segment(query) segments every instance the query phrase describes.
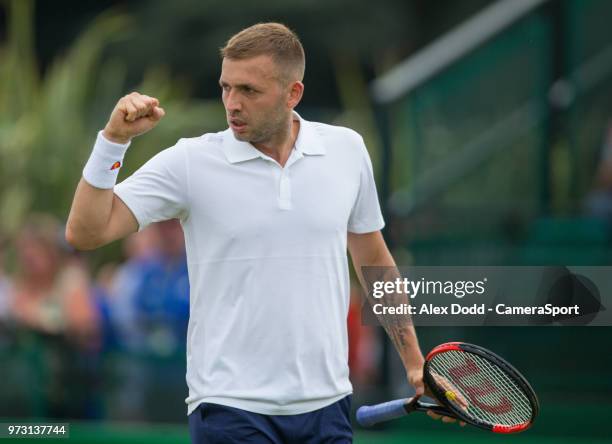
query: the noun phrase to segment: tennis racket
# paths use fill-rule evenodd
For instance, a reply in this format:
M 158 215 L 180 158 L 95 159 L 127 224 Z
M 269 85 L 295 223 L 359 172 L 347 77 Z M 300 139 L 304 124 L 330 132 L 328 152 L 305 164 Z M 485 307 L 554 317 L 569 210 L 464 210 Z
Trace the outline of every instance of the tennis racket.
M 363 426 L 371 426 L 377 423 L 400 417 L 415 411 L 432 411 L 437 414 L 455 418 L 477 427 L 497 433 L 516 433 L 528 429 L 533 423 L 539 411 L 539 403 L 535 393 L 525 378 L 509 363 L 490 351 L 476 345 L 459 342 L 451 342 L 437 346 L 426 356 L 423 375 L 424 383 L 440 404 L 434 404 L 421 401 L 417 397 L 406 399 L 399 399 L 372 406 L 361 406 L 357 412 L 357 422 Z

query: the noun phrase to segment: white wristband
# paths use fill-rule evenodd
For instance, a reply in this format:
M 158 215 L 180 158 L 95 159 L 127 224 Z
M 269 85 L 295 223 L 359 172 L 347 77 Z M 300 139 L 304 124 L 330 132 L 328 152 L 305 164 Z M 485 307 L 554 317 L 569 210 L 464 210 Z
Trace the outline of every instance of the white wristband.
M 131 142 L 125 144 L 115 143 L 110 141 L 103 136 L 103 132 L 99 131 L 93 150 L 88 161 L 83 170 L 83 178 L 91 185 L 97 188 L 106 189 L 112 189 L 116 182 L 119 170 L 122 165 L 124 156 Z

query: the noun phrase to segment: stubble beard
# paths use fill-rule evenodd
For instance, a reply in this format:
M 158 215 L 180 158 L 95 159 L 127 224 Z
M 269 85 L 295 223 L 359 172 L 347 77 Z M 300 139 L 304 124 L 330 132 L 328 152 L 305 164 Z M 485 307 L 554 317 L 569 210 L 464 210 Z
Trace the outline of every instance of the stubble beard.
M 287 130 L 287 114 L 282 112 L 277 112 L 271 117 L 265 118 L 261 125 L 252 128 L 244 134 L 235 134 L 236 139 L 254 144 L 261 143 L 265 143 L 275 138 L 275 136 Z

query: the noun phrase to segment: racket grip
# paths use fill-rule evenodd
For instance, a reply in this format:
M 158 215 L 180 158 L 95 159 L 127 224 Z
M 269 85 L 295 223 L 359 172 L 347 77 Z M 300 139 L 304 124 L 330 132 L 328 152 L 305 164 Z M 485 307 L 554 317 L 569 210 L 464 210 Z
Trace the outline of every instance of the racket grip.
M 357 421 L 361 426 L 368 427 L 380 422 L 389 420 L 403 416 L 407 414 L 405 407 L 407 400 L 405 399 L 399 399 L 371 406 L 363 406 L 358 409 L 356 413 L 356 417 Z

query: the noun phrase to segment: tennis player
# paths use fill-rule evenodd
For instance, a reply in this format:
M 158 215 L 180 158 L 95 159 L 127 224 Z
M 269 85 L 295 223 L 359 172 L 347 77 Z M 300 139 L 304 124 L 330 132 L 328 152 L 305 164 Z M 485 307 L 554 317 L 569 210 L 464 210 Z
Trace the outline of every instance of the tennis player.
M 190 431 L 194 443 L 348 443 L 353 440 L 349 412 L 352 388 L 349 380 L 346 319 L 349 301 L 347 246 L 357 271 L 367 265 L 395 266 L 380 231 L 384 227 L 369 157 L 361 136 L 350 129 L 303 120 L 294 110 L 303 96 L 304 50 L 296 35 L 280 23 L 255 24 L 233 36 L 221 50 L 222 72 L 219 80 L 229 128 L 221 132 L 182 140 L 157 154 L 130 177 L 116 186 L 116 178 L 131 139 L 154 128 L 165 114 L 157 99 L 135 92 L 120 99 L 98 137 L 75 194 L 66 229 L 67 240 L 78 249 L 94 249 L 157 222 L 178 217 L 184 230 L 191 288 L 187 351 L 188 408 Z M 414 330 L 410 325 L 387 328 L 406 368 L 408 380 L 422 395 L 422 356 Z

